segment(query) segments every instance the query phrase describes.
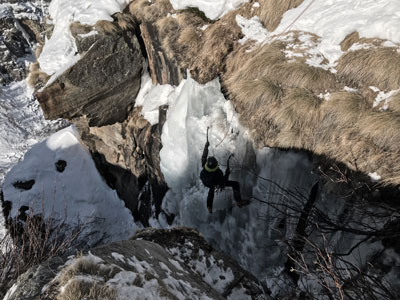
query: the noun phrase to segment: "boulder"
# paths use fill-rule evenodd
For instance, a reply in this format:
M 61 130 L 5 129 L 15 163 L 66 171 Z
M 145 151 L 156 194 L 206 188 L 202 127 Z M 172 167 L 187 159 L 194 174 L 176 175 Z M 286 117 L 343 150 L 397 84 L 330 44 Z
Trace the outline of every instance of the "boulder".
M 89 126 L 102 126 L 124 121 L 133 105 L 140 86 L 140 78 L 144 63 L 144 59 L 135 32 L 130 30 L 124 30 L 116 26 L 116 31 L 86 36 L 75 34 L 77 46 L 80 52 L 81 58 L 78 62 L 54 80 L 50 79 L 46 86 L 34 94 L 38 100 L 47 119 L 64 118 L 70 120 L 83 116 L 87 118 Z

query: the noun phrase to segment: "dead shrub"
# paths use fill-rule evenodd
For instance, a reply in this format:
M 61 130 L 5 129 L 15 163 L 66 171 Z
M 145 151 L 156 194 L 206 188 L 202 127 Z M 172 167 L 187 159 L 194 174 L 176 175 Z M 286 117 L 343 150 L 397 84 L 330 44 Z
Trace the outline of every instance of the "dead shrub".
M 7 223 L 8 230 L 6 235 L 0 241 L 0 246 L 2 250 L 0 254 L 0 296 L 5 294 L 8 288 L 10 288 L 20 275 L 24 273 L 32 266 L 37 265 L 50 258 L 62 255 L 77 248 L 80 244 L 78 237 L 84 229 L 84 225 L 72 228 L 62 222 L 58 223 L 51 219 L 45 219 L 40 215 L 33 215 L 32 213 L 19 220 L 8 220 Z
M 364 49 L 348 52 L 339 59 L 337 67 L 339 79 L 345 83 L 346 85 L 359 87 L 366 86 L 375 86 L 382 90 L 395 90 L 400 88 L 400 53 L 394 48 L 378 48 Z
M 273 31 L 277 28 L 281 21 L 283 14 L 290 9 L 294 8 L 300 5 L 304 0 L 282 0 L 278 1 L 272 0 L 259 0 L 260 6 L 260 14 L 259 12 L 260 19 L 263 24 L 269 31 Z

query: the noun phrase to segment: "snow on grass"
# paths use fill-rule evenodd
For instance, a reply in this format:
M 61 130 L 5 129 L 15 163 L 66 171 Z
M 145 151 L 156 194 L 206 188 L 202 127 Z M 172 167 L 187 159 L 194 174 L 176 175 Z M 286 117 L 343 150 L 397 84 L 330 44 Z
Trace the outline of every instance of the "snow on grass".
M 249 2 L 249 0 L 170 0 L 173 7 L 176 10 L 184 9 L 190 7 L 196 7 L 203 12 L 204 12 L 207 17 L 212 20 L 218 19 L 227 13 L 231 10 L 233 10 L 237 8 L 243 4 Z
M 259 44 L 266 40 L 269 36 L 270 35 L 263 25 L 262 25 L 258 16 L 255 16 L 250 19 L 245 18 L 240 15 L 236 15 L 236 21 L 237 23 L 241 29 L 244 36 L 243 38 L 238 41 L 242 44 L 249 40 L 254 40 L 258 44 Z
M 386 39 L 395 43 L 400 43 L 400 31 L 398 30 L 400 23 L 400 16 L 397 11 L 400 11 L 400 1 L 396 0 L 356 0 L 352 1 L 346 0 L 334 0 L 325 1 L 305 0 L 301 5 L 296 8 L 290 10 L 285 13 L 280 24 L 273 34 L 279 34 L 289 27 L 294 20 L 305 10 L 304 14 L 290 27 L 290 30 L 297 30 L 314 33 L 321 37 L 321 42 L 318 46 L 318 50 L 323 56 L 329 60 L 330 64 L 334 64 L 342 54 L 340 47 L 340 42 L 349 34 L 355 31 L 359 32 L 360 37 L 371 38 L 379 38 Z M 311 6 L 307 9 L 311 2 Z
M 100 241 L 107 242 L 125 239 L 134 233 L 137 228 L 129 211 L 118 197 L 115 191 L 110 189 L 101 177 L 96 168 L 88 150 L 81 145 L 75 128 L 71 126 L 52 135 L 46 140 L 33 146 L 24 156 L 24 160 L 14 167 L 8 174 L 5 180 L 3 189 L 7 199 L 13 203 L 10 217 L 17 217 L 19 213 L 19 208 L 24 205 L 31 208 L 34 214 L 42 214 L 47 218 L 53 218 L 72 226 L 79 225 L 83 226 L 82 235 L 91 234 L 86 241 L 89 245 Z M 34 184 L 31 189 L 27 190 L 17 188 L 13 185 L 17 182 L 29 181 L 34 179 Z M 55 163 L 60 160 L 66 161 L 66 166 L 63 172 L 57 171 Z
M 373 104 L 373 107 L 377 107 L 377 106 L 381 105 L 380 109 L 383 110 L 387 110 L 389 105 L 390 99 L 390 98 L 398 93 L 400 93 L 400 89 L 387 92 L 383 91 L 380 91 L 379 88 L 372 86 L 370 86 L 370 89 L 375 92 L 378 93 Z
M 280 24 L 274 32 L 268 32 L 260 23 L 258 17 L 254 17 L 248 20 L 240 16 L 236 16 L 236 21 L 241 28 L 244 38 L 240 41 L 254 40 L 257 44 L 268 43 L 280 39 L 286 40 L 284 33 L 291 30 L 295 30 L 317 34 L 321 39 L 312 45 L 307 45 L 308 41 L 303 41 L 303 45 L 308 48 L 307 53 L 308 57 L 306 63 L 312 66 L 327 69 L 334 72 L 337 61 L 343 53 L 341 49 L 340 44 L 347 35 L 355 31 L 359 32 L 360 37 L 371 38 L 379 38 L 389 40 L 383 45 L 388 47 L 399 46 L 395 44 L 400 42 L 400 32 L 398 29 L 400 25 L 400 16 L 397 11 L 400 11 L 400 2 L 396 0 L 362 0 L 348 1 L 350 0 L 324 1 L 306 0 L 298 7 L 290 10 L 285 13 Z M 355 43 L 348 51 L 368 48 L 372 45 Z M 300 54 L 287 49 L 286 56 L 295 56 Z M 329 61 L 323 64 L 324 58 Z
M 121 12 L 130 1 L 128 0 L 88 0 L 84 1 L 78 0 L 53 0 L 49 7 L 50 16 L 54 25 L 54 29 L 51 38 L 46 41 L 41 54 L 38 60 L 40 64 L 41 70 L 50 75 L 58 74 L 75 63 L 79 58 L 75 41 L 69 29 L 70 24 L 77 21 L 89 25 L 93 25 L 99 20 L 113 21 L 111 15 L 117 12 Z

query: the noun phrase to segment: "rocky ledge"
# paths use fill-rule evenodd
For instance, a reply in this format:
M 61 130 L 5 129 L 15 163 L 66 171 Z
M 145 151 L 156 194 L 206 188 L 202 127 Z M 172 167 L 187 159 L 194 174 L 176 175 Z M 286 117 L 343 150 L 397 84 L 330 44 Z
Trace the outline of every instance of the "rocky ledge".
M 138 233 L 130 240 L 110 244 L 93 249 L 88 253 L 66 258 L 56 257 L 33 268 L 18 278 L 18 282 L 9 290 L 6 300 L 20 299 L 82 299 L 86 297 L 101 299 L 120 299 L 126 297 L 130 299 L 259 299 L 270 299 L 267 289 L 252 275 L 243 269 L 229 257 L 214 250 L 197 231 L 187 228 L 176 228 L 167 230 L 146 229 Z

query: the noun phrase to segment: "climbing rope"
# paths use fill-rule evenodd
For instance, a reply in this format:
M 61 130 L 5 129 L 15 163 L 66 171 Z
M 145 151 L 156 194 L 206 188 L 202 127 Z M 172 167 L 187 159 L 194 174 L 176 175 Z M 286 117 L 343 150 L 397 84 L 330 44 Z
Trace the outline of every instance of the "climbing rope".
M 221 145 L 223 141 L 224 141 L 228 134 L 231 128 L 234 114 L 233 110 L 232 112 L 232 116 L 230 121 L 229 126 L 223 138 L 214 148 L 216 148 L 220 145 Z
M 279 34 L 277 35 L 280 36 L 286 33 L 300 18 L 311 6 L 315 1 L 316 0 L 312 0 L 309 4 L 288 26 Z

